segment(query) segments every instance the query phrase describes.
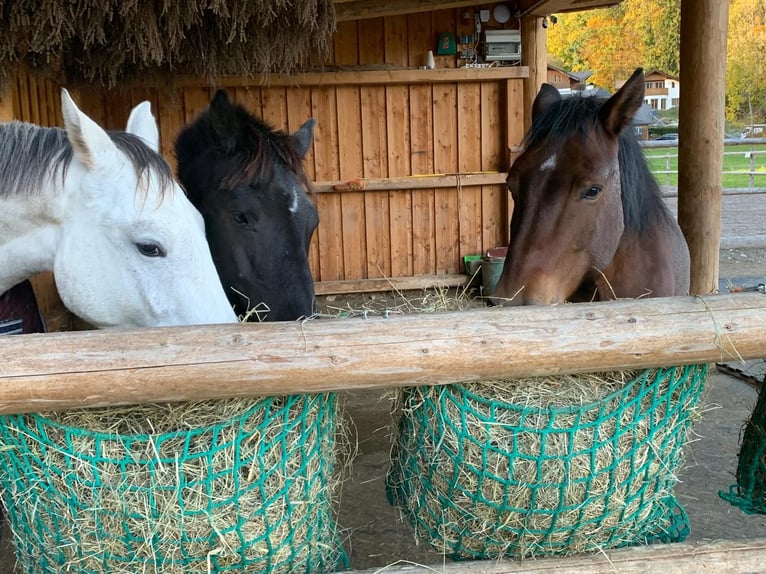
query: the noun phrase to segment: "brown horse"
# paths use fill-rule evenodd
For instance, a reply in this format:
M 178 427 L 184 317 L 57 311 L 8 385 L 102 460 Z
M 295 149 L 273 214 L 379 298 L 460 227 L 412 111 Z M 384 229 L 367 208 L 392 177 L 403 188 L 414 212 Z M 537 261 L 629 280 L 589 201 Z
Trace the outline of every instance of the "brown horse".
M 506 180 L 514 202 L 511 226 L 511 240 L 502 274 L 491 300 L 497 304 L 553 304 L 562 302 L 679 295 L 688 293 L 690 266 L 688 248 L 678 224 L 665 205 L 630 125 L 644 98 L 644 74 L 639 68 L 618 92 L 605 101 L 586 96 L 563 99 L 553 86 L 544 84 L 533 104 L 533 123 L 524 140 L 525 149 L 511 167 Z

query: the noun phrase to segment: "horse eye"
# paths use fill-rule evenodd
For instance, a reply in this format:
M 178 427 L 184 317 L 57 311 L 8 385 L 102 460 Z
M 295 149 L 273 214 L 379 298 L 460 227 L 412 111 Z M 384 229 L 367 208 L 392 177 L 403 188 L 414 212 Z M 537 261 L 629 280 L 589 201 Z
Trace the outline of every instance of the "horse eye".
M 602 190 L 601 186 L 594 185 L 589 188 L 582 193 L 582 198 L 588 200 L 595 200 L 600 194 Z
M 248 219 L 246 215 L 244 213 L 240 212 L 234 212 L 233 214 L 233 218 L 236 223 L 241 224 L 248 224 Z
M 155 243 L 135 243 L 136 246 L 141 255 L 148 257 L 165 257 L 166 253 L 163 248 L 159 245 Z

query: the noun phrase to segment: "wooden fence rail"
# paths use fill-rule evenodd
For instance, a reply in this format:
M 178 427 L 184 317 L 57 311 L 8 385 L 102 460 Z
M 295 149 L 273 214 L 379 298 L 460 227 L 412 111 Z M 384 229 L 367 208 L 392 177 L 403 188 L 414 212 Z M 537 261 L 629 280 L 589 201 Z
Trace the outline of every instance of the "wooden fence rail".
M 426 566 L 404 563 L 381 568 L 355 572 L 354 574 L 577 574 L 664 574 L 670 572 L 675 574 L 763 572 L 763 567 L 766 562 L 766 539 L 667 544 L 660 544 L 604 551 L 597 554 L 566 557 L 516 560 L 474 561 Z
M 757 358 L 766 356 L 766 296 L 758 292 L 700 297 L 681 297 L 566 305 L 551 307 L 493 308 L 458 312 L 359 319 L 322 319 L 300 322 L 58 333 L 4 337 L 0 343 L 0 413 L 157 402 L 435 384 L 492 379 Z

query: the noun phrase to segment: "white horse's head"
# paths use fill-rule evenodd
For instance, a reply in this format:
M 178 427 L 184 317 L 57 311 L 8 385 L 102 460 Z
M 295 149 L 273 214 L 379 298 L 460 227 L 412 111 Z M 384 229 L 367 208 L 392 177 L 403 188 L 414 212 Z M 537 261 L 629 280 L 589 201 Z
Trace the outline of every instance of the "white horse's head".
M 125 132 L 107 133 L 77 107 L 66 90 L 62 90 L 62 111 L 67 135 L 72 147 L 72 161 L 64 175 L 63 218 L 58 245 L 54 257 L 54 277 L 63 302 L 71 311 L 97 327 L 133 327 L 236 322 L 236 317 L 223 291 L 205 237 L 203 220 L 173 178 L 169 166 L 158 154 L 159 134 L 148 101 L 140 104 L 131 112 Z

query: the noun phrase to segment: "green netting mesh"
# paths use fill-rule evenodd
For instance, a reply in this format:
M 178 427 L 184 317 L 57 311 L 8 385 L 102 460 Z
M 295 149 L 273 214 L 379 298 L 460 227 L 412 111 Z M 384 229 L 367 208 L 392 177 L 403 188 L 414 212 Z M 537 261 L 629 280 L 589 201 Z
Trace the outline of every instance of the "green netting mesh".
M 325 572 L 347 563 L 337 532 L 331 498 L 337 479 L 333 472 L 337 423 L 335 394 L 322 394 L 137 407 L 129 409 L 81 410 L 44 416 L 33 414 L 0 417 L 0 488 L 14 533 L 18 561 L 25 574 L 59 572 L 86 574 L 153 572 L 171 573 L 214 572 Z M 160 431 L 171 420 L 170 431 Z M 134 432 L 135 426 L 150 433 Z
M 403 394 L 403 410 L 399 436 L 388 477 L 388 499 L 401 507 L 419 535 L 453 559 L 567 554 L 653 541 L 681 541 L 689 534 L 688 518 L 672 494 L 691 415 L 700 395 L 707 369 L 704 365 L 642 371 L 596 401 L 568 406 L 545 406 L 549 401 L 525 401 L 522 393 L 511 394 L 515 401 L 498 400 L 495 388 L 478 384 L 406 389 Z M 501 386 L 505 390 L 516 382 L 508 381 Z
M 766 514 L 766 379 L 760 389 L 758 399 L 750 419 L 745 427 L 741 443 L 736 474 L 737 483 L 731 487 L 728 492 L 719 492 L 719 496 L 749 514 Z

